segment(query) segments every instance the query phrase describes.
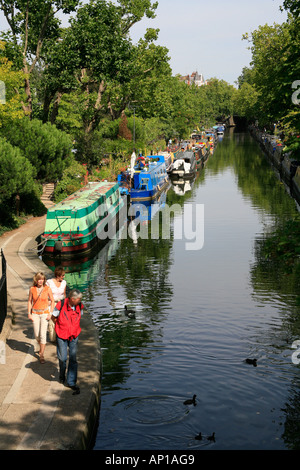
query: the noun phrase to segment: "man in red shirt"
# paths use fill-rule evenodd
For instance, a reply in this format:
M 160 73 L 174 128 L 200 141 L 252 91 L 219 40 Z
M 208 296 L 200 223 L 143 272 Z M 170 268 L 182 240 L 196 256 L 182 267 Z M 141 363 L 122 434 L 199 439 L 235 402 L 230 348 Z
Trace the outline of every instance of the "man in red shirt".
M 59 379 L 61 383 L 65 383 L 66 377 L 66 366 L 68 355 L 68 348 L 69 350 L 69 359 L 66 386 L 71 388 L 74 392 L 74 394 L 79 394 L 81 389 L 76 385 L 77 379 L 77 370 L 78 366 L 77 361 L 78 338 L 81 331 L 80 322 L 83 311 L 83 305 L 81 302 L 82 295 L 80 291 L 76 289 L 72 289 L 67 298 L 57 303 L 57 304 L 52 313 L 52 319 L 55 324 L 55 330 L 57 337 L 57 354 L 59 362 Z

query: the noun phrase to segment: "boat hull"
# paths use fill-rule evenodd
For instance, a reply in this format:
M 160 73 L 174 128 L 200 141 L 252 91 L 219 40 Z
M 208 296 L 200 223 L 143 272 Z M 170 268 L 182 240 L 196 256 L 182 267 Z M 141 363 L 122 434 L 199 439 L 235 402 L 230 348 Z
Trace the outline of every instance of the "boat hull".
M 190 179 L 194 177 L 197 170 L 196 157 L 195 152 L 187 151 L 183 152 L 179 152 L 176 156 L 176 158 L 174 161 L 169 175 L 172 179 L 177 178 L 181 178 Z
M 144 201 L 152 201 L 159 197 L 160 194 L 168 187 L 169 183 L 170 182 L 166 178 L 166 180 L 161 182 L 161 184 L 156 186 L 153 190 L 148 191 L 146 190 L 132 189 L 130 193 L 130 200 L 131 202 Z
M 64 205 L 57 205 L 57 209 L 48 210 L 45 231 L 41 237 L 42 251 L 43 255 L 67 257 L 72 257 L 84 254 L 90 251 L 98 244 L 102 243 L 108 239 L 113 237 L 123 217 L 124 198 L 118 196 L 120 191 L 116 192 L 117 185 L 113 183 L 114 189 L 110 189 L 108 193 L 105 193 L 91 204 L 77 209 L 71 207 L 68 200 L 65 200 Z M 58 221 L 59 229 L 52 230 Z M 106 198 L 106 194 L 112 203 L 108 205 Z M 65 230 L 70 227 L 70 230 Z
M 170 173 L 171 178 L 176 178 L 191 179 L 195 177 L 195 173 L 196 167 L 194 170 L 189 172 L 185 172 L 184 170 L 173 170 L 171 174 Z M 199 164 L 201 163 L 199 160 Z
M 129 196 L 130 202 L 147 201 L 155 200 L 169 184 L 166 166 L 166 157 L 169 166 L 171 157 L 169 155 L 154 155 L 146 157 L 144 165 L 139 164 L 134 166 L 133 170 L 121 173 L 118 177 L 118 181 L 121 194 L 125 194 Z
M 87 253 L 93 250 L 96 246 L 104 243 L 114 235 L 118 229 L 121 219 L 120 215 L 121 207 L 116 214 L 112 214 L 105 219 L 104 223 L 98 226 L 85 236 L 80 238 L 75 236 L 71 237 L 62 237 L 58 234 L 54 236 L 49 240 L 47 242 L 43 252 L 46 255 L 54 255 L 64 257 L 73 257 Z M 104 230 L 109 226 L 110 232 Z M 123 208 L 124 203 L 122 205 Z

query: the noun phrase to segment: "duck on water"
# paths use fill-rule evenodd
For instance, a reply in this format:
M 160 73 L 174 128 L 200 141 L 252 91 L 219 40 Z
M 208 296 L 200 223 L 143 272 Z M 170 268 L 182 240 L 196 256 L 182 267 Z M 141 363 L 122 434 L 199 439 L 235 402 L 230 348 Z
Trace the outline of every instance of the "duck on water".
M 124 308 L 125 310 L 125 315 L 129 317 L 130 318 L 135 318 L 135 311 L 132 309 L 128 309 L 126 304 Z
M 196 406 L 196 395 L 194 394 L 192 399 L 188 399 L 184 401 L 184 405 L 192 405 Z
M 212 441 L 215 442 L 215 432 L 212 433 L 212 434 L 206 437 L 206 438 L 208 441 Z M 201 431 L 199 434 L 195 436 L 195 440 L 202 440 L 203 438 Z

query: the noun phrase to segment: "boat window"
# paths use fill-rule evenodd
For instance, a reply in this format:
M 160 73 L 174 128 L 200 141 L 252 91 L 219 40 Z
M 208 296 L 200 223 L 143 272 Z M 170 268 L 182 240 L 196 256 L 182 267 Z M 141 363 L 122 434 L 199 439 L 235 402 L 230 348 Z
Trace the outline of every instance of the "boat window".
M 141 179 L 140 188 L 142 189 L 146 189 L 146 190 L 148 189 L 148 185 L 149 179 L 147 178 L 143 178 Z

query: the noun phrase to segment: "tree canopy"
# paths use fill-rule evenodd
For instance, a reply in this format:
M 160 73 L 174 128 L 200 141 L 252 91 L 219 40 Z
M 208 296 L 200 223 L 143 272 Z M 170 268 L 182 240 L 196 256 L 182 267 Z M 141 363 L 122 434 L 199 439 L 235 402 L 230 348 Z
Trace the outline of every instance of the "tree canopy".
M 3 138 L 0 138 L 0 203 L 8 199 L 12 196 L 18 194 L 31 191 L 34 184 L 34 178 L 35 172 L 34 168 L 18 148 L 12 145 Z
M 299 2 L 291 2 L 287 1 L 283 4 L 290 12 L 287 20 L 281 24 L 265 25 L 261 26 L 250 34 L 245 34 L 243 38 L 249 42 L 252 55 L 252 60 L 249 68 L 245 68 L 239 79 L 239 92 L 240 98 L 239 103 L 243 102 L 243 113 L 257 119 L 260 125 L 273 128 L 274 123 L 279 124 L 286 134 L 287 150 L 291 149 L 291 143 L 295 151 L 294 140 L 294 135 L 300 132 L 300 111 L 299 100 L 294 99 L 295 95 L 300 87 L 300 65 L 299 61 L 300 43 Z M 250 97 L 244 101 L 241 95 L 245 95 L 246 87 Z
M 40 120 L 36 119 L 31 120 L 24 118 L 20 120 L 12 122 L 8 125 L 2 128 L 1 132 L 10 143 L 22 151 L 22 153 L 33 166 L 35 175 L 40 181 L 54 181 L 59 178 L 71 157 L 72 141 L 68 135 L 49 123 L 43 124 Z
M 39 181 L 67 181 L 66 171 L 70 165 L 75 169 L 74 158 L 79 165 L 86 164 L 91 171 L 95 168 L 103 168 L 108 155 L 121 160 L 132 152 L 134 145 L 143 151 L 161 149 L 169 139 L 187 138 L 194 128 L 213 125 L 216 119 L 235 113 L 265 122 L 275 119 L 287 119 L 290 127 L 294 126 L 298 118 L 296 110 L 290 103 L 291 81 L 298 78 L 299 70 L 288 68 L 299 52 L 299 32 L 296 2 L 284 1 L 284 7 L 289 9 L 290 18 L 284 25 L 263 26 L 246 36 L 252 51 L 252 63 L 242 71 L 237 88 L 218 78 L 209 78 L 205 86 L 188 85 L 180 76 L 173 76 L 168 49 L 159 44 L 159 29 L 148 28 L 135 44 L 131 38 L 131 27 L 144 18 L 155 18 L 158 2 L 150 0 L 92 0 L 82 3 L 77 0 L 0 0 L 0 7 L 6 18 L 9 29 L 0 33 L 0 79 L 6 84 L 6 107 L 0 106 L 0 134 L 11 146 L 16 147 L 32 168 L 32 177 Z M 61 20 L 62 14 L 68 15 L 68 26 L 62 27 Z M 126 120 L 126 132 L 119 132 Z

